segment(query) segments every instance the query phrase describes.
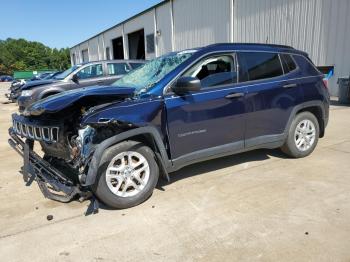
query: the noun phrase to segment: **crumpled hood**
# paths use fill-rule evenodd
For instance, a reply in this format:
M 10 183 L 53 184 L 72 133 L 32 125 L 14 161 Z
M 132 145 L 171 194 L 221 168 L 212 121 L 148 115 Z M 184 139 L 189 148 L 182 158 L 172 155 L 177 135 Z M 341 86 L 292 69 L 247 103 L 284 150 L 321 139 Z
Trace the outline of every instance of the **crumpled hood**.
M 51 83 L 59 81 L 59 80 L 52 79 L 49 79 L 45 80 L 40 80 L 30 81 L 26 82 L 26 83 L 22 88 L 22 90 L 26 90 L 31 89 L 35 87 L 44 85 L 51 84 Z
M 100 98 L 101 102 L 100 104 L 115 100 L 118 98 L 124 99 L 128 97 L 132 96 L 135 90 L 134 88 L 127 88 L 112 86 L 91 86 L 93 87 L 88 87 L 76 89 L 60 93 L 49 97 L 39 101 L 33 104 L 24 111 L 23 115 L 40 115 L 44 113 L 55 113 L 64 109 L 70 106 L 74 103 L 87 97 L 92 98 Z

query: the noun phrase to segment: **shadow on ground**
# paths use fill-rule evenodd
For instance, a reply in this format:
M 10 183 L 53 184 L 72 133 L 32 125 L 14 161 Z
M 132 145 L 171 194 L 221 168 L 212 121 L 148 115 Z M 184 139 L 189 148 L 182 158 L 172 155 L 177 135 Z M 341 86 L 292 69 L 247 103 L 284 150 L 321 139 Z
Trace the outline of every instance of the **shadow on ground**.
M 244 163 L 262 161 L 269 159 L 271 156 L 279 158 L 287 158 L 279 149 L 271 150 L 265 149 L 261 149 L 229 156 L 206 161 L 190 165 L 170 174 L 170 183 L 162 179 L 158 182 L 157 189 L 164 191 L 164 186 L 174 183 L 180 180 L 210 172 L 241 164 Z

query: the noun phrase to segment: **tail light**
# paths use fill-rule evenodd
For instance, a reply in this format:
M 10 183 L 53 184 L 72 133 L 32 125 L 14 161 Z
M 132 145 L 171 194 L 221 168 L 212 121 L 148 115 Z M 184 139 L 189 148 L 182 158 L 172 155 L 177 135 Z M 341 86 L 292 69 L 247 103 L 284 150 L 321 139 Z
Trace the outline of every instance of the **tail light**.
M 326 89 L 328 89 L 328 79 L 323 79 L 323 82 Z

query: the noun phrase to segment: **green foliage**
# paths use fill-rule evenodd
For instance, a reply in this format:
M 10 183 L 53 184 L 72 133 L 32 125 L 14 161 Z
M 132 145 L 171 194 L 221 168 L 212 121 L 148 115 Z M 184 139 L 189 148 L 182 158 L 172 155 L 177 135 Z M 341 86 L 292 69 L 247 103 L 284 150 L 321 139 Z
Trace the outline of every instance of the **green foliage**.
M 26 70 L 34 70 L 47 69 L 64 70 L 70 67 L 70 52 L 68 48 L 63 48 L 59 49 L 47 47 L 41 43 L 37 42 L 28 41 L 24 39 L 14 39 L 8 38 L 6 41 L 0 40 L 0 75 L 6 74 L 7 75 L 12 75 L 13 71 Z

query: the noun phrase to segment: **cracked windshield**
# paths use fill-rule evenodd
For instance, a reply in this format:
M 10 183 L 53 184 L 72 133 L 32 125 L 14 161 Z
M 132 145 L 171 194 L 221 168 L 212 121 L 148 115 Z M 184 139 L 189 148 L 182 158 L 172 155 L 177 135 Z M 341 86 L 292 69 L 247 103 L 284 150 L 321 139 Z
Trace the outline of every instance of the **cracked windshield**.
M 179 65 L 185 61 L 192 56 L 195 50 L 191 50 L 183 52 L 172 53 L 152 60 L 139 68 L 133 71 L 122 78 L 113 83 L 113 86 L 125 87 L 129 87 L 136 88 L 136 93 L 141 93 L 145 92 L 152 87 L 164 77 Z

